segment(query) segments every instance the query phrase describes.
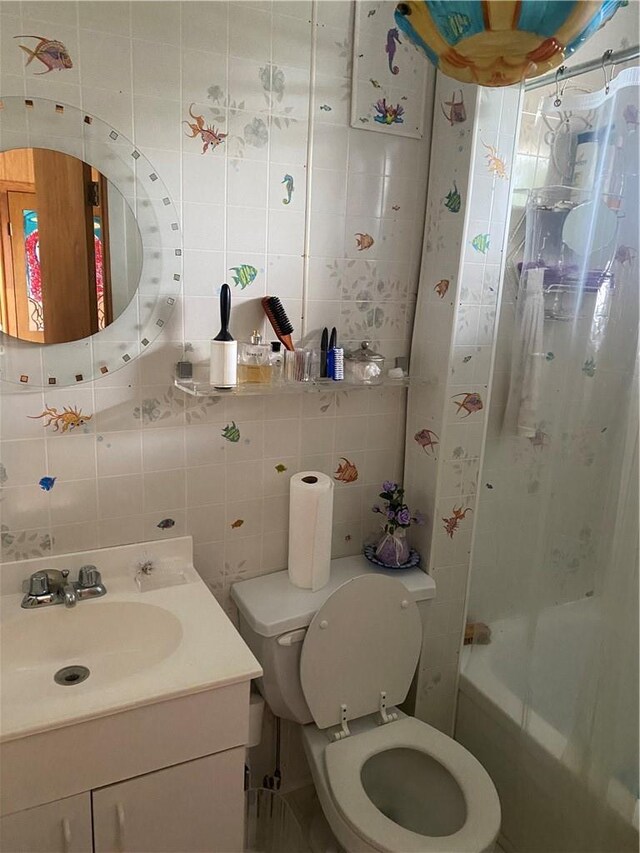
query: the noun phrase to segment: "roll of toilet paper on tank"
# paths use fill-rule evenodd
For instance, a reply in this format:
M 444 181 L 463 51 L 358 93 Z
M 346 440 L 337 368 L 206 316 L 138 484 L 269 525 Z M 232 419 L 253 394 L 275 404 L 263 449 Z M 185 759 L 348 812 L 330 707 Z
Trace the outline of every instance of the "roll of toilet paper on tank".
M 290 486 L 289 543 L 288 566 L 289 579 L 293 585 L 315 591 L 320 589 L 328 583 L 330 572 L 334 482 L 326 475 L 319 472 L 302 472 L 291 476 Z

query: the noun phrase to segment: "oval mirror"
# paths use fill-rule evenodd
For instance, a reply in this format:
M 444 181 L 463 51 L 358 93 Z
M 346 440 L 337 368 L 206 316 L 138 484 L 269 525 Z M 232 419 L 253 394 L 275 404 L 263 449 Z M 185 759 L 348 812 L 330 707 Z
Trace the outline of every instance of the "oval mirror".
M 0 260 L 0 329 L 13 337 L 38 343 L 64 343 L 85 338 L 107 327 L 124 311 L 136 292 L 142 268 L 142 241 L 137 223 L 129 204 L 120 192 L 101 172 L 78 158 L 58 151 L 41 148 L 22 148 L 0 152 L 0 226 L 2 237 Z
M 33 387 L 69 386 L 99 378 L 123 367 L 145 352 L 161 334 L 176 334 L 170 323 L 182 287 L 182 241 L 178 214 L 161 176 L 139 148 L 116 128 L 82 109 L 50 99 L 9 95 L 0 97 L 0 278 L 0 380 Z

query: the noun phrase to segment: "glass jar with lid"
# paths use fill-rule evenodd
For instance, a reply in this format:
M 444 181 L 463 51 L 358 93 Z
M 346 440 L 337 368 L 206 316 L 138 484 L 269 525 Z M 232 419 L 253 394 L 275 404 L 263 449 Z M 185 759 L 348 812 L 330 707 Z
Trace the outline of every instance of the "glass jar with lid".
M 375 385 L 383 383 L 385 357 L 371 348 L 371 342 L 366 340 L 361 342 L 360 349 L 345 354 L 345 371 L 347 380 L 359 384 Z

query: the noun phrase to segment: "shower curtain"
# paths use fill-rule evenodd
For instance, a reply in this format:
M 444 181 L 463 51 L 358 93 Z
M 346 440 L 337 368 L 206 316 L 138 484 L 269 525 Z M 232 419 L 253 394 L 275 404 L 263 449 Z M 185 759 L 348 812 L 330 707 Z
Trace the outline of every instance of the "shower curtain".
M 521 260 L 514 260 L 519 289 L 513 326 L 511 376 L 502 431 L 488 444 L 492 468 L 504 467 L 508 493 L 504 517 L 520 519 L 517 529 L 497 523 L 497 560 L 490 566 L 473 553 L 469 616 L 496 628 L 491 642 L 500 643 L 501 626 L 516 625 L 508 653 L 519 684 L 518 736 L 500 760 L 514 766 L 517 785 L 502 801 L 511 825 L 518 825 L 517 853 L 624 853 L 638 850 L 638 339 L 639 247 L 638 230 L 639 69 L 623 70 L 606 91 L 570 94 L 542 99 L 536 129 L 550 147 L 547 181 L 530 192 L 526 208 L 526 236 Z M 526 288 L 542 272 L 544 311 L 533 318 Z M 542 374 L 533 376 L 535 394 L 524 394 L 528 361 Z M 487 647 L 477 645 L 470 655 L 487 655 Z M 496 500 L 493 481 L 486 500 Z M 502 547 L 512 559 L 500 559 Z

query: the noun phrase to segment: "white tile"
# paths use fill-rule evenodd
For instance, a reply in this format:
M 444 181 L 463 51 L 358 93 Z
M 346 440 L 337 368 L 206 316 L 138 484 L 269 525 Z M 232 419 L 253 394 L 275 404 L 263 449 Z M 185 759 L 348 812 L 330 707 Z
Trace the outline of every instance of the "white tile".
M 213 542 L 223 540 L 225 531 L 225 503 L 220 503 L 192 507 L 187 510 L 186 523 L 186 532 L 193 537 L 194 544 L 199 544 L 203 542 Z
M 172 470 L 145 472 L 143 478 L 143 509 L 145 513 L 163 512 L 172 509 L 185 507 L 186 489 L 186 476 L 184 468 L 176 468 Z
M 286 209 L 287 210 L 269 210 L 268 225 L 268 254 L 302 254 L 304 250 L 305 216 L 303 212 Z
M 347 175 L 342 171 L 314 168 L 312 175 L 311 200 L 311 209 L 314 213 L 323 214 L 332 214 L 344 216 L 346 209 L 347 187 Z
M 194 102 L 200 109 L 195 114 L 203 113 L 207 124 L 215 124 L 217 128 L 222 122 L 220 117 L 224 115 L 227 92 L 227 58 L 224 54 L 190 50 L 182 53 L 182 95 L 185 106 L 185 119 L 189 118 L 187 114 L 189 106 Z
M 126 36 L 130 35 L 130 3 L 113 0 L 107 4 L 102 0 L 85 0 L 78 4 L 79 26 L 83 28 Z
M 153 148 L 179 150 L 181 139 L 182 128 L 180 124 L 180 103 L 159 98 L 136 95 L 134 99 L 134 119 L 135 143 L 143 148 L 147 146 Z
M 82 84 L 86 86 L 118 92 L 130 92 L 132 87 L 131 68 L 131 43 L 129 39 L 121 36 L 86 30 L 82 30 L 80 34 L 80 60 L 82 64 Z
M 162 42 L 166 44 L 180 44 L 180 3 L 165 0 L 161 3 L 132 2 L 131 10 L 132 34 L 134 38 L 148 39 L 149 41 Z M 158 52 L 156 56 L 159 66 L 163 62 L 166 55 L 158 45 Z
M 225 493 L 226 474 L 224 465 L 200 465 L 196 468 L 186 468 L 186 508 L 220 502 Z
M 47 474 L 45 456 L 45 441 L 40 439 L 24 440 L 4 441 L 0 442 L 0 462 L 2 466 L 2 485 L 10 486 L 29 485 L 37 484 L 40 478 Z
M 224 247 L 224 236 L 225 218 L 224 207 L 220 205 L 185 203 L 183 207 L 184 215 L 184 243 L 186 249 L 198 249 L 212 251 L 221 251 Z
M 142 430 L 138 428 L 133 430 L 102 433 L 96 437 L 95 444 L 97 456 L 97 463 L 98 477 L 138 473 L 142 470 L 141 443 Z
M 65 441 L 47 440 L 48 472 L 50 476 L 55 476 L 65 480 L 73 480 L 91 478 L 96 478 L 96 437 L 91 434 L 65 437 Z
M 263 497 L 263 468 L 261 460 L 257 460 L 231 463 L 227 465 L 226 498 L 227 503 L 252 500 Z
M 35 482 L 33 485 L 6 487 L 3 491 L 2 522 L 8 530 L 19 531 L 48 525 L 49 519 L 50 493 L 42 491 Z
M 98 491 L 99 513 L 100 519 L 116 518 L 123 516 L 133 516 L 142 514 L 143 496 L 143 482 L 141 474 L 124 476 L 102 477 L 98 479 Z
M 249 160 L 233 160 L 228 163 L 227 174 L 228 189 L 227 194 L 227 203 L 231 206 L 264 208 L 267 203 L 267 184 L 268 168 L 266 163 Z
M 214 51 L 222 53 L 226 51 L 227 43 L 228 3 L 224 2 L 199 2 L 199 0 L 192 0 L 182 4 L 182 40 L 183 48 L 188 48 L 187 53 L 191 50 Z
M 311 25 L 309 20 L 304 17 L 295 18 L 274 13 L 272 32 L 272 62 L 279 66 L 291 66 L 309 70 L 311 47 Z
M 57 482 L 50 494 L 51 520 L 53 525 L 62 525 L 95 520 L 97 516 L 96 479 L 87 480 L 65 481 Z
M 228 251 L 262 253 L 266 250 L 266 211 L 253 208 L 240 207 L 227 209 L 227 247 Z
M 266 63 L 269 59 L 271 48 L 271 15 L 267 12 L 259 11 L 244 3 L 232 3 L 229 9 L 229 52 L 231 56 L 257 60 Z
M 180 99 L 180 52 L 178 48 L 156 42 L 134 39 L 132 43 L 133 61 L 133 91 L 137 95 L 160 97 L 175 100 Z M 158 62 L 158 56 L 162 56 L 162 61 Z

